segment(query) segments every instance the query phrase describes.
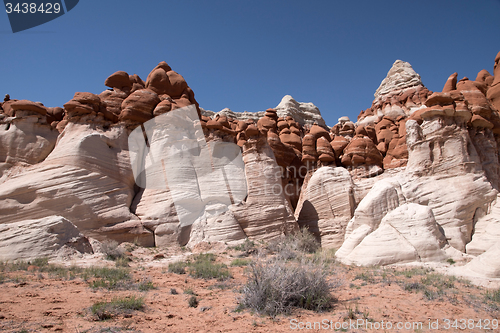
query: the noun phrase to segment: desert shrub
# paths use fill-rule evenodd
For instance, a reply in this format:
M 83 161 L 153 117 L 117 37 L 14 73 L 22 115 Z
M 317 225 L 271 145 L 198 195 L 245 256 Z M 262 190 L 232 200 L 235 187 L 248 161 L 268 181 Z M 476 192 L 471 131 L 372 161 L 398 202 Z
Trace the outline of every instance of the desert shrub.
M 326 264 L 324 265 L 329 265 L 335 263 L 335 256 L 336 250 L 337 249 L 333 248 L 324 249 L 326 248 L 321 248 L 317 251 L 316 251 L 312 257 L 312 260 L 316 262 Z
M 92 305 L 91 312 L 96 315 L 99 320 L 104 320 L 109 319 L 119 314 L 129 313 L 134 310 L 141 310 L 144 306 L 144 299 L 141 297 L 129 296 L 131 297 L 119 298 L 114 298 L 108 302 L 98 302 Z
M 201 253 L 196 255 L 195 255 L 191 258 L 195 261 L 193 262 L 198 262 L 205 261 L 212 262 L 216 261 L 216 255 L 212 253 Z
M 116 260 L 125 256 L 125 251 L 123 248 L 119 247 L 119 243 L 116 241 L 112 240 L 108 240 L 101 243 L 101 247 L 102 251 L 106 256 L 107 260 Z
M 500 303 L 500 289 L 499 289 L 495 291 L 487 291 L 485 295 L 485 297 L 487 300 L 495 302 Z
M 21 260 L 9 263 L 0 262 L 0 272 L 12 272 L 22 270 L 28 270 L 28 267 L 34 266 L 36 271 L 40 274 L 42 272 L 48 273 L 52 276 L 54 276 L 65 279 L 73 279 L 79 275 L 83 270 L 83 268 L 72 266 L 68 267 L 49 263 L 49 258 L 38 258 L 27 261 L 21 261 Z
M 293 244 L 294 248 L 299 251 L 307 253 L 314 253 L 320 248 L 320 244 L 312 233 L 306 228 L 302 228 L 299 232 L 289 235 L 288 237 Z
M 185 274 L 188 267 L 189 275 L 196 278 L 211 279 L 215 278 L 222 281 L 231 277 L 228 269 L 226 265 L 222 264 L 215 263 L 216 257 L 214 254 L 208 253 L 203 254 L 199 254 L 194 256 L 189 260 L 185 262 L 177 262 L 169 264 L 168 271 L 178 274 Z
M 320 245 L 313 234 L 305 227 L 298 232 L 277 238 L 267 243 L 265 248 L 269 251 L 276 254 L 280 259 L 287 260 L 298 258 L 300 253 L 315 253 L 320 247 Z
M 50 264 L 47 265 L 40 268 L 39 269 L 40 272 L 44 272 L 48 273 L 53 276 L 56 276 L 60 278 L 72 280 L 73 279 L 80 275 L 84 270 L 84 269 L 80 267 L 74 266 L 67 267 L 58 265 Z
M 118 267 L 129 267 L 130 258 L 129 260 L 129 258 L 125 256 L 122 256 L 115 259 L 115 266 Z
M 143 280 L 139 282 L 138 287 L 139 290 L 142 291 L 146 291 L 154 289 L 156 289 L 155 285 L 153 283 L 150 278 L 144 278 Z
M 432 271 L 416 268 L 410 270 L 406 270 L 401 272 L 394 272 L 398 275 L 402 275 L 410 278 L 416 275 L 426 274 L 421 277 L 419 282 L 415 282 L 405 283 L 400 281 L 398 282 L 406 291 L 415 292 L 422 292 L 426 299 L 429 300 L 441 299 L 445 296 L 449 296 L 456 291 L 452 291 L 456 288 L 455 282 L 460 282 L 454 276 L 450 276 L 434 273 L 428 273 Z
M 89 285 L 93 288 L 98 288 L 117 289 L 125 286 L 130 283 L 130 276 L 127 270 L 120 268 L 94 267 L 89 267 L 91 268 L 86 268 L 82 274 L 83 279 L 86 280 L 92 279 Z
M 303 259 L 300 263 L 288 263 L 284 260 L 279 258 L 275 258 L 266 262 L 260 260 L 250 265 L 249 275 L 247 284 L 242 289 L 242 297 L 240 301 L 241 305 L 263 314 L 269 315 L 273 317 L 282 313 L 289 313 L 292 308 L 297 307 L 318 311 L 329 309 L 334 299 L 330 293 L 334 288 L 339 285 L 338 280 L 334 283 L 328 281 L 326 272 L 323 266 Z
M 368 272 L 363 272 L 355 275 L 354 280 L 361 280 L 367 283 L 374 283 L 375 281 L 373 275 Z
M 31 264 L 28 262 L 22 260 L 18 260 L 11 263 L 8 262 L 4 264 L 4 271 L 18 271 L 23 270 L 21 271 L 26 271 Z
M 233 266 L 246 266 L 251 262 L 250 260 L 242 259 L 238 258 L 233 260 L 230 265 Z
M 425 285 L 430 285 L 435 287 L 440 290 L 445 289 L 450 289 L 455 288 L 455 284 L 454 283 L 457 279 L 453 276 L 446 276 L 439 274 L 429 274 L 421 279 L 421 283 Z
M 255 243 L 247 238 L 244 242 L 240 244 L 233 247 L 231 248 L 237 251 L 241 251 L 245 253 L 243 254 L 247 256 L 249 255 L 256 252 L 257 251 Z
M 37 258 L 28 262 L 28 264 L 30 264 L 34 266 L 37 266 L 38 268 L 42 268 L 49 265 L 48 260 L 49 262 L 49 258 Z
M 230 278 L 231 276 L 228 269 L 226 265 L 222 264 L 215 263 L 215 255 L 211 254 L 201 254 L 194 257 L 195 261 L 189 264 L 189 272 L 190 276 L 197 278 L 210 279 L 217 279 L 221 281 Z
M 229 282 L 226 280 L 214 284 L 208 287 L 209 290 L 217 289 L 224 290 L 234 287 L 234 284 Z
M 421 283 L 417 282 L 410 282 L 412 283 L 408 283 L 404 284 L 404 290 L 409 291 L 413 291 L 424 290 L 425 288 Z
M 197 296 L 195 295 L 198 295 L 190 288 L 188 288 L 184 290 L 184 294 L 193 295 Z
M 197 307 L 199 303 L 196 296 L 191 296 L 188 301 L 189 307 L 193 307 L 195 308 Z
M 434 271 L 432 270 L 434 269 L 414 267 L 416 268 L 412 268 L 403 270 L 398 270 L 394 271 L 394 274 L 397 276 L 404 276 L 407 278 L 411 278 L 415 276 L 424 275 L 428 274 L 429 273 Z
M 185 274 L 186 272 L 185 270 L 188 265 L 188 263 L 186 262 L 180 262 L 180 261 L 178 262 L 170 263 L 168 266 L 168 271 L 172 273 L 179 274 Z

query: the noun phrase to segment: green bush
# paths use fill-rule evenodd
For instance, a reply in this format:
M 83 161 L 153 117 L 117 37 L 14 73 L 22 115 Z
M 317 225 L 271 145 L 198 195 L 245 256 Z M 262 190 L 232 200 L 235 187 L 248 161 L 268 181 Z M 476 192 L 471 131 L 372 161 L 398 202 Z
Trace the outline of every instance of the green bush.
M 500 303 L 500 289 L 499 289 L 495 291 L 487 291 L 485 295 L 485 297 L 487 300 L 495 302 Z
M 189 307 L 193 307 L 195 308 L 197 307 L 199 303 L 196 297 L 197 296 L 191 296 L 188 301 Z
M 120 268 L 94 267 L 91 267 L 85 269 L 82 275 L 83 279 L 86 280 L 93 279 L 89 285 L 93 288 L 99 288 L 116 289 L 124 286 L 130 282 L 130 276 L 127 270 Z
M 247 238 L 244 242 L 240 244 L 233 247 L 231 248 L 237 251 L 240 251 L 245 252 L 245 255 L 249 255 L 256 252 L 257 249 L 256 248 L 255 243 Z
M 96 315 L 99 320 L 104 320 L 109 319 L 119 314 L 128 313 L 134 310 L 141 310 L 144 306 L 144 299 L 141 297 L 129 296 L 131 297 L 119 298 L 114 298 L 109 302 L 98 302 L 92 305 L 91 310 L 94 315 Z
M 408 278 L 411 278 L 415 276 L 425 275 L 431 272 L 433 272 L 433 269 L 416 267 L 414 268 L 407 269 L 400 271 L 394 271 L 394 274 L 398 276 L 404 276 Z
M 289 239 L 294 243 L 294 247 L 299 251 L 307 253 L 313 253 L 317 251 L 321 247 L 315 236 L 306 228 L 302 228 L 299 232 L 289 235 Z
M 190 276 L 197 278 L 210 279 L 217 279 L 221 281 L 230 278 L 231 276 L 228 269 L 226 265 L 222 264 L 214 263 L 215 259 L 215 256 L 209 256 L 199 255 L 194 262 L 189 265 L 189 272 Z
M 251 262 L 250 260 L 242 259 L 238 258 L 233 260 L 230 265 L 233 266 L 246 266 Z
M 191 260 L 184 262 L 177 262 L 169 264 L 169 272 L 180 274 L 184 274 L 186 271 L 188 267 L 189 275 L 196 278 L 211 279 L 215 278 L 222 281 L 231 277 L 228 269 L 226 265 L 222 264 L 215 263 L 216 258 L 215 254 L 207 253 L 205 254 L 199 254 L 192 257 Z
M 179 261 L 179 262 L 170 263 L 168 266 L 168 271 L 172 273 L 179 274 L 185 274 L 186 272 L 185 270 L 188 265 L 188 263 Z
M 149 278 L 145 278 L 147 279 L 143 279 L 138 285 L 138 289 L 141 291 L 146 291 L 154 289 L 156 289 L 156 288 L 153 283 Z
M 130 259 L 128 257 L 124 256 L 123 256 L 115 259 L 115 266 L 118 267 L 129 267 L 129 265 Z

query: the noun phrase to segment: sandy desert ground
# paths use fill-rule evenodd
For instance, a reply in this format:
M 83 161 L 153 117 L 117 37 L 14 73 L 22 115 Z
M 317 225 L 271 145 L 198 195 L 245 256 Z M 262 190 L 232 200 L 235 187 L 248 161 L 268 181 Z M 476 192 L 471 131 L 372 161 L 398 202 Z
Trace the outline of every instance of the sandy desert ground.
M 201 332 L 291 332 L 295 331 L 318 332 L 493 332 L 499 329 L 497 320 L 500 314 L 500 290 L 494 281 L 474 281 L 440 274 L 454 264 L 444 263 L 431 267 L 400 266 L 396 267 L 349 267 L 336 262 L 331 258 L 332 250 L 309 255 L 323 258 L 329 270 L 329 281 L 343 283 L 331 292 L 336 299 L 331 308 L 323 312 L 294 308 L 290 314 L 271 317 L 240 307 L 241 291 L 249 276 L 249 264 L 258 257 L 255 250 L 248 251 L 220 246 L 201 245 L 191 251 L 184 249 L 143 248 L 128 244 L 120 245 L 128 250 L 123 256 L 129 258 L 128 267 L 115 268 L 116 263 L 105 259 L 103 254 L 88 255 L 78 258 L 51 261 L 39 260 L 18 264 L 2 263 L 0 275 L 0 331 L 5 332 Z M 232 277 L 224 281 L 196 278 L 189 275 L 169 272 L 169 263 L 184 261 L 199 252 L 214 252 L 217 263 L 226 264 Z M 99 313 L 97 304 L 114 300 L 135 300 L 142 300 L 138 310 L 104 310 Z M 89 267 L 108 267 L 129 276 L 115 276 L 116 280 L 97 277 Z M 189 304 L 194 296 L 198 302 L 195 308 Z M 475 285 L 479 283 L 486 284 L 490 288 Z

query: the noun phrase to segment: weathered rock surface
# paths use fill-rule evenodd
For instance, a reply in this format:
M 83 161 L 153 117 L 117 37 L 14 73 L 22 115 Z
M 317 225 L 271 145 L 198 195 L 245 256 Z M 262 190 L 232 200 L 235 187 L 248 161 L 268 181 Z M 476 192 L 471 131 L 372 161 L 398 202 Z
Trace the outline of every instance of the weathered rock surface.
M 297 102 L 292 96 L 287 95 L 282 98 L 280 103 L 274 108 L 277 112 L 278 117 L 284 118 L 291 117 L 302 126 L 309 125 L 313 125 L 315 122 L 322 126 L 327 126 L 318 108 L 312 103 Z M 251 119 L 256 122 L 265 115 L 265 111 L 253 112 L 234 112 L 227 108 L 217 112 L 206 110 L 202 110 L 202 114 L 206 116 L 213 117 L 217 114 L 226 116 L 234 119 L 241 120 Z
M 0 189 L 0 214 L 5 222 L 11 223 L 31 219 L 37 219 L 52 215 L 56 212 L 73 223 L 83 233 L 98 239 L 105 237 L 97 229 L 137 218 L 130 212 L 129 208 L 134 195 L 134 182 L 126 149 L 128 135 L 119 127 L 106 131 L 95 129 L 88 125 L 69 123 L 59 137 L 55 148 L 43 162 L 37 164 L 28 171 L 6 178 Z M 131 242 L 135 239 L 130 237 Z
M 474 216 L 474 227 L 472 239 L 473 240 L 466 245 L 466 253 L 477 256 L 485 252 L 495 244 L 497 243 L 500 238 L 500 201 L 497 197 L 489 212 L 484 209 L 478 209 Z
M 399 60 L 397 60 L 389 71 L 386 78 L 382 82 L 374 95 L 375 99 L 372 104 L 371 108 L 361 112 L 358 118 L 358 123 L 363 125 L 372 124 L 378 122 L 384 115 L 395 119 L 400 116 L 404 117 L 410 115 L 421 107 L 430 93 L 423 84 L 419 75 L 413 69 L 409 63 Z
M 385 265 L 397 263 L 411 262 L 444 261 L 447 257 L 446 253 L 443 249 L 447 243 L 444 235 L 442 234 L 430 208 L 422 205 L 410 203 L 399 206 L 383 217 L 378 228 L 373 232 L 368 235 L 350 252 L 341 256 L 343 262 L 347 264 L 366 265 Z
M 46 257 L 53 257 L 64 247 L 69 247 L 81 253 L 92 253 L 92 248 L 87 238 L 82 235 L 76 226 L 61 216 L 48 216 L 44 218 L 33 220 L 27 220 L 5 224 L 0 224 L 0 260 L 5 261 L 21 259 L 27 260 Z
M 500 243 L 496 242 L 495 244 L 490 247 L 487 251 L 475 258 L 466 265 L 460 271 L 471 272 L 478 276 L 482 277 L 491 278 L 500 278 L 500 264 L 499 260 L 500 256 Z
M 494 77 L 493 81 L 487 92 L 487 97 L 491 102 L 497 111 L 500 111 L 500 52 L 496 55 L 495 59 L 494 72 Z
M 302 187 L 301 194 L 295 213 L 295 217 L 298 223 L 301 228 L 306 228 L 315 235 L 320 241 L 322 247 L 329 248 L 337 248 L 342 245 L 347 224 L 351 218 L 354 210 L 353 184 L 349 173 L 346 169 L 339 167 L 335 168 L 326 166 L 318 169 L 307 178 Z
M 277 164 L 271 149 L 265 140 L 260 139 L 246 143 L 243 148 L 243 160 L 245 164 L 245 171 L 248 189 L 248 195 L 245 201 L 240 204 L 235 206 L 231 211 L 245 233 L 249 238 L 259 240 L 268 240 L 283 234 L 286 234 L 298 229 L 297 223 L 294 217 L 290 203 L 286 199 L 281 180 L 281 169 Z
M 17 110 L 15 118 L 9 118 L 0 120 L 0 184 L 4 178 L 2 174 L 14 166 L 25 165 L 34 165 L 44 160 L 54 148 L 59 132 L 46 123 L 46 117 L 36 112 Z

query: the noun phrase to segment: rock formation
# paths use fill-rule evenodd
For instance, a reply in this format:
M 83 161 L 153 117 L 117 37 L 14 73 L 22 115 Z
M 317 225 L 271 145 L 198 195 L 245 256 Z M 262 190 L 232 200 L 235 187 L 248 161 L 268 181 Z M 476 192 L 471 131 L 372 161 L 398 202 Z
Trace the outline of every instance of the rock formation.
M 302 126 L 309 125 L 313 125 L 315 122 L 326 128 L 326 124 L 318 108 L 312 103 L 297 102 L 292 96 L 287 95 L 282 98 L 280 103 L 274 108 L 277 112 L 278 117 L 284 118 L 291 117 L 299 124 Z M 202 114 L 212 118 L 218 115 L 224 116 L 238 120 L 244 120 L 251 119 L 256 122 L 265 115 L 265 111 L 255 112 L 234 112 L 227 108 L 217 112 L 201 109 Z
M 415 72 L 410 64 L 401 60 L 397 60 L 389 71 L 386 78 L 382 82 L 377 90 L 374 94 L 375 98 L 370 109 L 361 112 L 358 118 L 358 123 L 363 125 L 380 121 L 382 117 L 386 116 L 396 120 L 400 116 L 406 117 L 411 114 L 421 107 L 429 94 L 428 90 L 423 84 L 419 75 Z
M 442 262 L 449 258 L 470 262 L 461 268 L 461 273 L 500 279 L 497 256 L 500 233 L 500 166 L 499 157 L 500 131 L 500 52 L 495 58 L 493 75 L 482 69 L 473 82 L 454 73 L 447 79 L 441 92 L 430 92 L 410 64 L 397 60 L 375 93 L 372 107 L 360 113 L 356 123 L 343 116 L 331 128 L 326 125 L 317 107 L 310 103 L 300 103 L 286 95 L 276 107 L 265 111 L 236 113 L 226 109 L 216 113 L 200 108 L 188 83 L 165 62 L 159 63 L 149 74 L 145 82 L 138 76 L 119 71 L 112 74 L 104 82 L 109 89 L 99 94 L 78 91 L 63 107 L 47 108 L 42 103 L 5 97 L 0 109 L 0 260 L 35 257 L 63 251 L 91 252 L 88 238 L 135 242 L 148 246 L 194 246 L 202 242 L 238 243 L 245 239 L 268 240 L 307 227 L 325 248 L 338 248 L 336 255 L 343 263 L 361 265 L 383 265 L 407 262 Z
M 447 81 L 442 92 L 430 94 L 421 107 L 410 115 L 405 121 L 406 143 L 408 151 L 408 166 L 395 177 L 381 179 L 361 201 L 346 229 L 346 240 L 336 254 L 343 262 L 364 265 L 397 263 L 407 261 L 439 261 L 448 256 L 456 256 L 459 252 L 477 255 L 487 251 L 497 237 L 496 226 L 500 217 L 494 204 L 498 191 L 498 136 L 495 132 L 497 112 L 485 96 L 489 88 L 481 82 L 470 81 L 466 78 L 456 82 L 456 72 Z M 415 244 L 415 234 L 429 242 Z M 409 233 L 399 229 L 409 227 L 411 220 L 413 232 Z M 470 267 L 478 266 L 471 262 Z M 431 230 L 431 234 L 423 236 Z

